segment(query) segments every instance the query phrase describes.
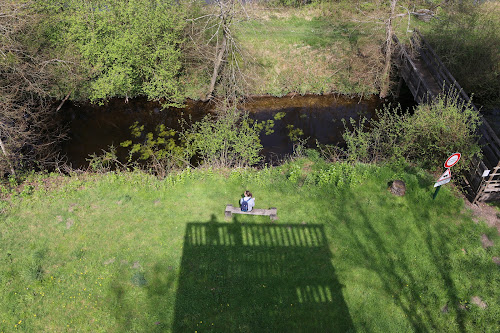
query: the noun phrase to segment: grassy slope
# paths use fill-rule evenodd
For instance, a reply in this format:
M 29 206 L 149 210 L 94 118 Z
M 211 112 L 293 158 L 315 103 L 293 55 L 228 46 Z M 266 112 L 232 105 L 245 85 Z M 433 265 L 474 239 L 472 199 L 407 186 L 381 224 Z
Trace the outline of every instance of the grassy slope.
M 38 190 L 12 200 L 11 205 L 0 218 L 0 332 L 83 331 L 101 332 L 145 331 L 243 331 L 331 331 L 334 327 L 353 328 L 357 331 L 397 332 L 418 331 L 498 331 L 500 281 L 497 266 L 490 260 L 500 249 L 498 236 L 483 224 L 475 224 L 463 210 L 463 204 L 445 188 L 432 200 L 432 179 L 419 171 L 395 172 L 388 168 L 359 166 L 355 169 L 334 167 L 302 160 L 273 170 L 221 173 L 195 171 L 161 181 L 142 174 L 98 175 L 67 179 L 53 191 Z M 253 190 L 258 207 L 277 206 L 280 220 L 272 227 L 267 217 L 237 216 L 231 221 L 224 221 L 224 204 L 235 203 L 243 189 Z M 406 197 L 393 197 L 386 189 L 388 180 L 402 178 L 408 183 Z M 482 233 L 486 233 L 498 244 L 488 250 L 482 248 L 479 240 Z M 254 234 L 244 236 L 243 244 L 234 243 L 238 228 L 251 228 Z M 328 246 L 322 247 L 311 235 L 312 230 L 323 230 Z M 484 310 L 468 303 L 473 296 L 478 296 L 489 305 Z M 207 232 L 185 239 L 187 229 Z M 349 173 L 355 181 L 349 186 L 341 185 L 349 182 Z M 329 180 L 329 185 L 311 185 Z M 266 247 L 266 241 L 275 245 Z
M 347 95 L 365 95 L 378 94 L 380 83 L 379 79 L 383 64 L 382 48 L 385 38 L 385 29 L 384 20 L 388 15 L 389 10 L 387 6 L 377 5 L 366 2 L 356 4 L 350 1 L 340 1 L 309 5 L 300 8 L 272 7 L 256 4 L 246 4 L 244 14 L 234 26 L 236 38 L 245 61 L 241 71 L 245 77 L 248 95 L 259 95 L 266 94 L 281 96 L 291 93 L 307 94 L 341 93 Z M 424 28 L 430 24 L 412 18 L 409 27 L 407 17 L 398 17 L 393 23 L 400 39 L 405 40 L 412 34 L 406 31 L 415 27 Z M 204 85 L 199 79 L 202 75 L 197 71 L 188 76 L 187 96 L 196 98 L 202 93 Z M 404 9 L 398 7 L 402 14 Z
M 280 96 L 289 93 L 334 93 L 369 95 L 377 92 L 377 74 L 381 66 L 380 58 L 379 39 L 383 37 L 383 32 L 371 26 L 353 22 L 353 16 L 356 16 L 355 9 L 352 5 L 340 3 L 316 6 L 311 6 L 299 9 L 287 8 L 269 8 L 253 7 L 249 10 L 251 19 L 239 25 L 237 37 L 249 58 L 254 60 L 253 64 L 247 67 L 245 73 L 250 78 L 252 94 L 270 94 Z
M 383 66 L 381 48 L 385 33 L 383 27 L 367 18 L 350 1 L 337 2 L 306 6 L 301 8 L 272 8 L 257 4 L 246 4 L 244 16 L 233 26 L 236 32 L 235 36 L 241 48 L 243 56 L 247 61 L 242 67 L 242 72 L 245 78 L 249 95 L 267 94 L 281 96 L 290 93 L 340 93 L 350 95 L 368 95 L 378 93 L 378 74 Z M 202 94 L 203 88 L 199 72 L 193 72 L 188 77 L 187 96 L 195 98 Z M 375 6 L 364 9 L 372 16 L 384 15 L 384 8 L 380 9 Z
M 441 19 L 432 21 L 431 24 L 425 24 L 420 28 L 441 59 L 460 84 L 474 100 L 476 104 L 482 104 L 485 110 L 498 109 L 500 102 L 500 1 L 483 1 L 480 6 L 475 5 L 465 6 L 464 13 L 458 10 L 460 6 L 452 7 L 448 10 L 439 12 Z

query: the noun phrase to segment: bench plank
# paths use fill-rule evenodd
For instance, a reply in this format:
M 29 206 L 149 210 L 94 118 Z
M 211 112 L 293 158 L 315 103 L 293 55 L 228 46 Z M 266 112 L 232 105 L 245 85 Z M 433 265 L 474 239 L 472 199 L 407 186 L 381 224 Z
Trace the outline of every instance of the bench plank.
M 230 218 L 234 212 L 234 214 L 260 215 L 263 216 L 269 216 L 271 220 L 276 220 L 278 219 L 277 214 L 277 208 L 261 209 L 255 209 L 255 207 L 252 211 L 248 212 L 244 212 L 238 207 L 234 207 L 234 206 L 230 204 L 226 206 L 225 213 L 225 217 Z

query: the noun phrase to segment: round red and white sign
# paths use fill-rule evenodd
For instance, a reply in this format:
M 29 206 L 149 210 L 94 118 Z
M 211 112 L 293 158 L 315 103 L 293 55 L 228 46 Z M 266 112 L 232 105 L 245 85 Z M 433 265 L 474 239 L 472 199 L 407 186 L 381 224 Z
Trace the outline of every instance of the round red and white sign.
M 450 168 L 456 164 L 460 159 L 461 158 L 461 154 L 459 153 L 454 153 L 448 158 L 444 164 L 445 169 L 446 168 Z

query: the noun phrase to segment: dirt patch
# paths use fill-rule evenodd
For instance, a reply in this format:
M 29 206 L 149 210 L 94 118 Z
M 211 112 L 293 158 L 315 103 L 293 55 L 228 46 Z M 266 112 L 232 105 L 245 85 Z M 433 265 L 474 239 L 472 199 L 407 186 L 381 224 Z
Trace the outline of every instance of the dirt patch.
M 305 173 L 309 173 L 312 172 L 312 167 L 315 163 L 311 161 L 307 161 L 304 165 L 302 169 Z
M 74 224 L 74 220 L 70 218 L 70 219 L 67 220 L 66 225 L 66 229 L 70 229 Z
M 492 260 L 493 262 L 499 266 L 500 266 L 500 257 L 493 257 Z
M 485 247 L 485 249 L 489 247 L 494 246 L 494 242 L 490 240 L 486 234 L 482 234 L 481 237 L 481 242 L 484 249 Z
M 111 264 L 115 262 L 115 258 L 111 258 L 107 260 L 102 264 L 107 265 Z
M 483 309 L 487 308 L 487 304 L 479 297 L 477 296 L 475 296 L 471 298 L 471 303 L 476 305 L 482 309 Z
M 500 235 L 500 220 L 497 215 L 498 211 L 496 208 L 485 203 L 479 202 L 476 204 L 471 204 L 467 199 L 463 199 L 465 200 L 465 206 L 471 210 L 473 214 L 473 218 L 475 222 L 484 221 L 487 225 L 496 229 Z
M 69 205 L 68 212 L 72 213 L 77 206 L 77 204 L 75 203 L 73 203 Z

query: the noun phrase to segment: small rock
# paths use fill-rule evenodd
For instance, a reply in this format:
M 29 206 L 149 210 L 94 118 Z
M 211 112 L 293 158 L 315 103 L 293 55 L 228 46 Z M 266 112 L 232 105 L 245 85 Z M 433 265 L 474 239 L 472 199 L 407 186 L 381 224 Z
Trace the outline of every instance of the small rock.
M 441 310 L 442 313 L 448 313 L 449 309 L 448 308 L 448 304 L 446 304 Z
M 132 268 L 135 269 L 140 269 L 141 267 L 140 263 L 138 262 L 140 261 L 136 261 L 135 263 L 134 261 Z
M 391 193 L 397 196 L 404 196 L 406 191 L 406 187 L 405 183 L 401 180 L 395 180 L 391 182 L 389 188 L 388 188 Z
M 481 299 L 481 298 L 477 296 L 473 296 L 471 299 L 471 303 L 476 305 L 482 309 L 483 309 L 487 308 L 487 304 L 482 300 Z
M 481 237 L 481 242 L 484 249 L 485 247 L 485 249 L 489 247 L 494 246 L 494 242 L 490 240 L 486 234 L 482 234 Z
M 112 258 L 108 260 L 103 263 L 104 265 L 108 265 L 115 262 L 115 258 Z
M 67 220 L 66 225 L 66 229 L 70 229 L 74 224 L 74 220 L 70 218 L 70 219 Z
M 496 264 L 500 266 L 500 257 L 492 257 L 492 261 Z

